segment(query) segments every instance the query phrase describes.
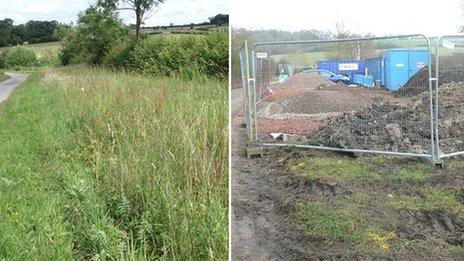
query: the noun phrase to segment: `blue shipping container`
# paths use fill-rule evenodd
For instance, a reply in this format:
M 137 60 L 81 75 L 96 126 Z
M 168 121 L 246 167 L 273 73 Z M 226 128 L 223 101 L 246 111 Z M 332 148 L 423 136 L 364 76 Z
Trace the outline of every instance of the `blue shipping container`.
M 351 61 L 347 60 L 343 61 L 334 60 L 331 60 L 327 61 L 318 61 L 317 68 L 320 69 L 324 69 L 336 74 L 342 74 L 348 76 L 353 81 L 355 73 L 356 74 L 364 74 L 365 72 L 365 64 L 364 60 L 359 60 Z
M 367 59 L 366 58 L 365 63 L 367 74 L 367 75 L 371 75 L 373 77 L 373 81 L 381 80 L 381 70 L 382 68 L 381 63 L 382 65 L 382 60 L 379 56 L 379 58 L 375 58 Z
M 386 51 L 382 54 L 381 75 L 382 80 L 382 84 L 386 87 L 391 91 L 397 90 L 403 86 L 410 78 L 422 68 L 429 65 L 428 53 L 426 49 L 391 49 Z

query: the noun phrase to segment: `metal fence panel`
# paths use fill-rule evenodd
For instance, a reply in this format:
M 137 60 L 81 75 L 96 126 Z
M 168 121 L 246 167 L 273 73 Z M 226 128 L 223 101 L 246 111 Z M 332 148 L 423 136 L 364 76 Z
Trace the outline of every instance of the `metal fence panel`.
M 435 134 L 437 142 L 437 152 L 440 158 L 446 158 L 464 154 L 464 106 L 463 102 L 464 98 L 464 35 L 451 35 L 449 36 L 442 36 L 436 39 L 435 62 L 435 90 L 434 94 L 435 112 Z
M 256 92 L 254 88 L 254 79 L 252 78 L 250 64 L 249 59 L 248 46 L 246 42 L 245 42 L 244 46 L 241 47 L 239 51 L 239 55 L 241 70 L 241 74 L 243 93 L 243 105 L 246 129 L 247 129 L 247 136 L 248 142 L 252 142 L 256 141 L 256 130 L 255 132 L 256 124 L 255 110 L 256 106 Z
M 433 159 L 437 158 L 434 123 L 433 92 L 431 79 L 432 61 L 429 39 L 422 35 L 408 35 L 404 36 L 379 37 L 348 39 L 256 43 L 252 49 L 252 69 L 253 75 L 250 87 L 249 99 L 253 101 L 251 117 L 254 117 L 254 137 L 266 146 L 295 146 L 305 148 L 350 152 L 423 157 Z M 325 68 L 321 64 L 331 64 Z M 267 67 L 262 64 L 269 61 Z

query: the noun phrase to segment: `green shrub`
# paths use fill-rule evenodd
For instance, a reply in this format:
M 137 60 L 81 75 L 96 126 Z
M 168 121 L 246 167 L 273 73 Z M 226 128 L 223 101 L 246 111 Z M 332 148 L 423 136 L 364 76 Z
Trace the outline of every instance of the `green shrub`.
M 7 54 L 9 50 L 10 49 L 5 49 L 1 51 L 0 54 L 0 68 L 6 68 L 5 59 Z
M 9 50 L 5 55 L 4 62 L 4 67 L 9 68 L 21 66 L 34 66 L 37 60 L 35 52 L 31 49 L 26 47 L 21 46 L 17 46 Z
M 42 57 L 38 58 L 37 63 L 38 66 L 53 67 L 59 66 L 61 63 L 60 59 L 58 54 L 50 51 L 48 51 L 48 52 L 42 55 Z
M 136 46 L 136 43 L 132 41 L 128 41 L 122 42 L 116 44 L 109 50 L 107 54 L 102 61 L 103 65 L 112 68 L 117 68 L 121 69 L 122 68 L 129 69 L 132 67 L 133 59 L 133 53 Z
M 201 58 L 201 66 L 206 74 L 210 76 L 218 76 L 224 78 L 228 76 L 229 68 L 229 49 L 228 32 L 226 31 L 211 32 L 205 39 L 205 43 L 201 45 L 198 51 L 199 58 Z
M 190 79 L 203 76 L 210 77 L 225 78 L 228 74 L 228 36 L 227 31 L 220 31 L 211 33 L 207 35 L 191 35 L 160 37 L 150 38 L 142 42 L 136 46 L 133 53 L 132 69 L 145 73 L 155 75 L 170 76 L 177 75 L 183 78 Z

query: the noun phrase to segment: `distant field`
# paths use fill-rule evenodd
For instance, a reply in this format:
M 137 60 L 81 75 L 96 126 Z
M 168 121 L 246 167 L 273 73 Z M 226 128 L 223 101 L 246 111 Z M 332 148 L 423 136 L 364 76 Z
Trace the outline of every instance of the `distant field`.
M 49 56 L 57 54 L 61 48 L 61 46 L 60 42 L 50 42 L 48 43 L 44 43 L 32 44 L 26 45 L 29 47 L 33 49 L 39 59 L 45 56 Z M 0 47 L 0 52 L 6 49 L 11 47 Z
M 323 51 L 320 52 L 302 53 L 283 54 L 275 55 L 270 56 L 270 58 L 277 62 L 277 63 L 283 59 L 287 60 L 289 64 L 298 65 L 304 66 L 302 65 L 316 66 L 318 61 L 326 59 L 329 52 Z
M 228 25 L 221 26 L 211 25 L 196 25 L 192 26 L 184 26 L 166 27 L 162 27 L 142 28 L 141 31 L 142 33 L 151 35 L 172 34 L 202 34 L 206 33 L 210 31 L 222 30 L 226 30 L 228 29 Z
M 294 65 L 316 66 L 318 61 L 325 60 L 330 60 L 332 56 L 330 51 L 320 51 L 318 52 L 292 53 L 285 54 L 271 55 L 270 57 L 274 62 L 279 63 L 283 59 L 285 59 L 287 63 Z M 380 40 L 374 42 L 375 53 L 376 57 L 380 57 L 385 50 L 396 48 L 426 48 L 426 42 L 422 40 L 394 39 L 389 39 L 385 40 Z M 454 53 L 464 53 L 464 40 L 454 40 L 455 46 L 454 50 L 448 49 L 441 46 L 439 50 L 442 55 L 450 55 Z M 436 54 L 436 39 L 432 39 L 430 47 L 431 47 L 432 54 Z

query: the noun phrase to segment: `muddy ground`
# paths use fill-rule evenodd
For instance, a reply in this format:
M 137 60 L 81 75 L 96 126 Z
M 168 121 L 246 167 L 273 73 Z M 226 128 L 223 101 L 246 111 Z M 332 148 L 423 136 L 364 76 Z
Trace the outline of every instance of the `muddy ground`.
M 452 160 L 445 169 L 434 169 L 427 163 L 411 159 L 368 157 L 353 158 L 337 154 L 291 150 L 268 150 L 263 158 L 251 159 L 244 158 L 245 140 L 245 130 L 239 126 L 242 120 L 240 106 L 233 106 L 232 137 L 232 260 L 460 260 L 464 258 L 464 160 Z

